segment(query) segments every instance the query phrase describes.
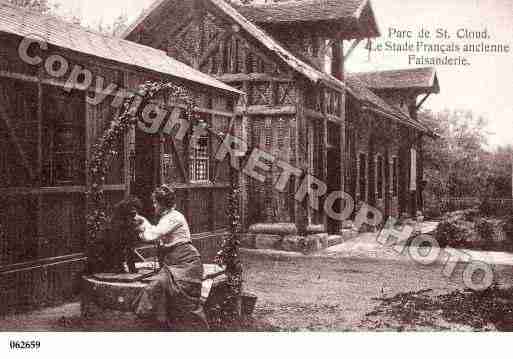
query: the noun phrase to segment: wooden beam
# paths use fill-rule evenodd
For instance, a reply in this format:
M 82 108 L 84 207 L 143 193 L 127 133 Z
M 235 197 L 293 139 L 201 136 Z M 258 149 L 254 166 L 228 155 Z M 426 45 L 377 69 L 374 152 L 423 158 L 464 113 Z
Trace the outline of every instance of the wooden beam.
M 20 157 L 21 162 L 26 169 L 29 174 L 31 180 L 35 179 L 32 167 L 31 167 L 26 154 L 21 145 L 16 134 L 12 125 L 13 122 L 7 112 L 4 106 L 4 101 L 0 101 L 0 115 L 3 119 L 7 129 L 13 145 L 14 145 L 15 149 Z
M 43 124 L 44 118 L 43 99 L 44 101 L 43 92 L 43 86 L 40 80 L 37 84 L 38 92 L 38 105 L 37 116 L 38 124 L 37 129 L 38 137 L 37 141 L 38 149 L 38 166 L 37 170 L 38 182 L 38 187 L 42 187 L 43 183 Z M 38 247 L 37 249 L 39 258 L 44 255 L 42 248 L 44 245 L 44 229 L 43 231 L 44 224 L 43 211 L 44 207 L 43 196 L 41 193 L 37 196 L 37 221 Z M 43 70 L 41 68 L 38 74 L 39 79 L 41 79 Z
M 329 114 L 328 114 L 327 113 L 326 117 L 328 121 L 337 123 L 341 123 L 343 122 L 343 118 L 333 115 Z
M 354 39 L 349 49 L 344 56 L 344 61 L 347 61 L 353 52 L 359 44 L 361 41 L 361 39 Z
M 228 31 L 223 34 L 217 37 L 217 39 L 213 42 L 206 48 L 205 53 L 204 53 L 199 61 L 199 66 L 200 66 L 204 65 L 207 60 L 212 56 L 212 54 L 216 52 L 220 47 L 221 42 L 224 42 L 230 35 L 231 37 L 231 32 Z
M 82 193 L 86 192 L 86 186 L 65 186 L 63 187 L 44 187 L 40 188 L 30 187 L 11 187 L 3 189 L 0 189 L 0 197 L 7 197 L 19 195 L 28 195 L 51 194 L 59 194 Z
M 429 93 L 425 95 L 419 103 L 420 104 L 416 105 L 416 110 L 419 110 L 420 108 L 429 97 L 430 97 L 431 93 Z
M 230 187 L 230 184 L 226 182 L 209 183 L 207 182 L 193 182 L 191 183 L 173 183 L 173 188 L 180 189 L 191 189 L 204 188 L 208 188 L 225 189 Z
M 268 116 L 277 115 L 291 115 L 296 114 L 296 106 L 291 105 L 281 106 L 256 105 L 255 105 L 253 105 L 246 108 L 238 106 L 236 108 L 236 114 L 257 115 L 270 115 Z
M 331 45 L 332 49 L 331 68 L 332 75 L 336 78 L 340 80 L 344 80 L 344 61 L 343 44 L 343 40 L 337 40 Z
M 325 115 L 323 113 L 315 111 L 316 110 L 309 109 L 305 109 L 304 112 L 306 117 L 311 118 L 320 119 L 324 119 Z
M 210 109 L 205 108 L 201 107 L 195 107 L 194 112 L 202 113 L 207 114 L 231 118 L 234 114 L 234 113 L 226 111 Z M 167 110 L 172 111 L 174 107 L 182 108 L 187 110 L 187 106 L 183 104 L 175 103 L 162 104 L 162 103 L 155 100 L 153 100 L 149 102 L 163 108 Z
M 85 260 L 88 259 L 84 253 L 78 253 L 59 257 L 46 258 L 34 261 L 21 263 L 11 264 L 13 265 L 0 266 L 0 273 L 3 275 L 7 275 L 12 272 L 19 271 L 27 271 L 33 269 L 66 263 Z
M 322 181 L 326 184 L 328 184 L 328 157 L 327 159 L 328 153 L 328 121 L 329 120 L 325 119 L 321 121 L 322 145 L 322 161 L 321 172 Z M 324 208 L 324 204 L 326 197 L 324 197 L 319 200 L 319 211 L 321 214 L 323 223 L 326 229 L 328 228 L 328 217 L 325 211 L 320 208 Z
M 8 78 L 23 81 L 37 83 L 39 82 L 39 78 L 36 76 L 27 75 L 20 73 L 11 72 L 11 71 L 0 70 L 0 77 Z
M 234 82 L 249 81 L 257 81 L 278 82 L 285 82 L 285 83 L 294 81 L 289 77 L 281 77 L 273 76 L 263 73 L 236 73 L 234 74 L 227 74 L 215 76 L 214 77 L 219 80 L 226 83 Z

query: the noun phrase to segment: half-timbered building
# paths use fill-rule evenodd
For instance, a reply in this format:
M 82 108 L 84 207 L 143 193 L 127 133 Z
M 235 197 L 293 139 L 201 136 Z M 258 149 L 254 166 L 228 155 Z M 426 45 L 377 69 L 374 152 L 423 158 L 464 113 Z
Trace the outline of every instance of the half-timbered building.
M 408 71 L 393 87 L 394 76 L 382 75 L 374 84 L 372 74 L 347 74 L 343 63 L 361 40 L 380 36 L 372 7 L 368 0 L 309 0 L 246 4 L 218 0 L 157 0 L 125 33 L 126 39 L 164 50 L 170 55 L 245 92 L 247 101 L 238 103 L 235 110 L 241 122 L 241 135 L 251 148 L 258 147 L 327 184 L 328 192 L 342 190 L 350 194 L 356 202 L 363 201 L 382 209 L 386 215 L 414 214 L 421 209 L 419 184 L 422 180 L 422 137 L 431 133 L 416 117 L 418 94 L 438 92 L 438 83 L 432 70 L 428 70 L 431 84 L 419 88 Z M 302 183 L 293 177 L 284 190 L 274 188 L 282 170 L 269 161 L 270 170 L 265 172 L 265 182 L 242 176 L 244 229 L 271 228 L 259 224 L 288 223 L 293 230 L 303 234 L 315 232 L 337 233 L 341 227 L 340 221 L 332 220 L 321 210 L 316 210 L 295 201 L 294 194 Z
M 180 85 L 189 90 L 197 104 L 196 111 L 210 126 L 221 132 L 227 131 L 233 118 L 233 109 L 241 92 L 167 56 L 166 52 L 124 40 L 105 36 L 50 16 L 43 15 L 0 2 L 0 170 L 0 313 L 22 306 L 42 305 L 71 297 L 76 274 L 83 270 L 85 260 L 86 226 L 86 193 L 91 185 L 88 167 L 93 147 L 119 111 L 125 91 L 135 91 L 145 81 L 164 81 Z M 207 258 L 215 253 L 228 226 L 225 214 L 229 187 L 229 168 L 227 163 L 217 163 L 210 155 L 210 148 L 218 145 L 219 138 L 203 136 L 193 148 L 189 145 L 190 129 L 182 141 L 174 141 L 172 136 L 152 135 L 134 129 L 120 142 L 104 186 L 108 203 L 113 204 L 131 193 L 148 200 L 153 187 L 161 183 L 173 182 L 177 186 L 179 207 L 185 212 L 190 223 L 196 245 Z M 155 101 L 166 108 L 181 108 L 172 96 L 164 94 Z

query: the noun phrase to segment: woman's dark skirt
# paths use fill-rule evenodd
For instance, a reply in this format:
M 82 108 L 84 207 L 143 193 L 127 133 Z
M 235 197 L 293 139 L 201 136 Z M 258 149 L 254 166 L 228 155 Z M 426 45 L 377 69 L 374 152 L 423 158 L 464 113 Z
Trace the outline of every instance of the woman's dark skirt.
M 172 330 L 199 331 L 208 330 L 208 324 L 200 301 L 203 275 L 203 267 L 199 253 L 191 243 L 184 243 L 171 247 L 162 249 L 159 254 L 161 269 L 153 281 L 143 290 L 134 303 L 136 314 L 143 317 L 154 316 L 163 328 L 167 328 Z

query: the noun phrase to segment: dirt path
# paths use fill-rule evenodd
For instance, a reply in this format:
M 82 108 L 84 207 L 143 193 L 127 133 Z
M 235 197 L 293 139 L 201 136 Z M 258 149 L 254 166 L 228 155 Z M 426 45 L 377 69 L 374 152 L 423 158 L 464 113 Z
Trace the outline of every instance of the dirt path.
M 429 289 L 429 295 L 434 296 L 445 294 L 464 289 L 461 277 L 463 266 L 458 265 L 452 278 L 445 278 L 442 274 L 442 265 L 422 266 L 405 260 L 401 261 L 363 258 L 344 258 L 287 256 L 283 254 L 271 256 L 258 253 L 246 253 L 245 257 L 247 289 L 258 295 L 259 299 L 254 318 L 260 323 L 271 326 L 278 330 L 380 330 L 394 329 L 389 327 L 378 327 L 374 324 L 369 324 L 366 314 L 370 313 L 380 305 L 379 298 L 392 297 L 402 293 L 417 292 Z M 513 284 L 513 268 L 503 266 L 495 267 L 497 282 L 508 285 Z M 471 330 L 473 329 L 456 323 L 448 324 L 441 320 L 443 325 L 410 327 L 409 330 L 438 330 L 442 328 L 450 330 Z
M 294 331 L 313 330 L 317 331 L 392 330 L 473 330 L 462 324 L 445 322 L 434 313 L 429 321 L 412 322 L 411 327 L 387 325 L 393 318 L 382 313 L 387 311 L 379 299 L 396 297 L 401 298 L 406 293 L 429 291 L 429 295 L 433 297 L 450 293 L 464 288 L 461 278 L 462 266 L 458 266 L 452 278 L 444 278 L 441 265 L 421 266 L 406 260 L 375 259 L 362 256 L 355 257 L 333 256 L 305 256 L 297 254 L 267 253 L 245 250 L 242 254 L 245 272 L 245 289 L 257 295 L 258 300 L 253 319 L 246 323 L 246 330 L 279 330 Z M 148 330 L 148 323 L 134 320 L 129 314 L 114 314 L 101 320 L 85 321 L 80 318 L 80 307 L 77 302 L 62 306 L 0 320 L 0 330 L 55 330 L 66 331 L 79 330 L 108 331 L 129 330 Z M 508 285 L 513 284 L 513 268 L 508 266 L 495 266 L 498 283 Z M 367 315 L 381 308 L 382 312 L 369 319 Z

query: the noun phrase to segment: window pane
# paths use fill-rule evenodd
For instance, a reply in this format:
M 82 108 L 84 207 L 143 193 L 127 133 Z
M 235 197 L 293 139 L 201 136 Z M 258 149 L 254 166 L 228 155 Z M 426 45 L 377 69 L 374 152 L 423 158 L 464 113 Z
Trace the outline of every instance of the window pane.
M 48 86 L 44 86 L 43 91 L 45 108 L 43 122 L 43 157 L 45 161 L 43 168 L 43 185 L 48 186 L 73 185 L 80 185 L 85 184 L 85 93 L 75 91 L 68 93 L 59 88 Z
M 210 163 L 209 150 L 209 139 L 208 135 L 203 135 L 198 139 L 196 144 L 192 144 L 190 150 L 190 181 L 209 181 L 209 167 Z

